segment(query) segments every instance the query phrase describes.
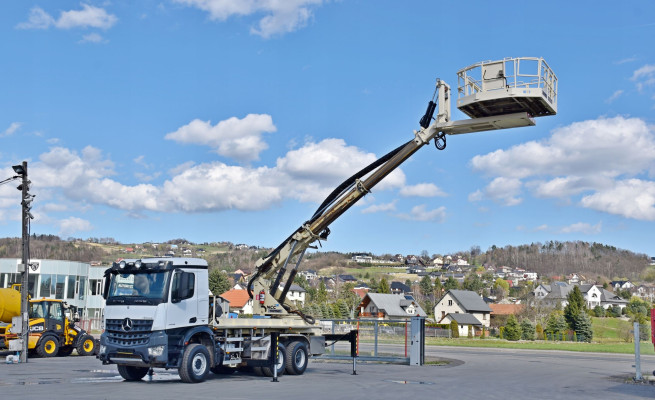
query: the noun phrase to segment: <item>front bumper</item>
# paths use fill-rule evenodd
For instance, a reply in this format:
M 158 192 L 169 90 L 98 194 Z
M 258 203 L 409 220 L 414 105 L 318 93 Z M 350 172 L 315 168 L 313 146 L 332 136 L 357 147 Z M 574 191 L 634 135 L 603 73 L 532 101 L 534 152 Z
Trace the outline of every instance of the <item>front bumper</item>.
M 168 367 L 168 336 L 163 332 L 153 332 L 148 338 L 146 343 L 135 345 L 128 345 L 120 343 L 110 339 L 106 331 L 101 335 L 100 342 L 100 349 L 97 358 L 101 360 L 103 364 L 116 364 L 146 367 Z

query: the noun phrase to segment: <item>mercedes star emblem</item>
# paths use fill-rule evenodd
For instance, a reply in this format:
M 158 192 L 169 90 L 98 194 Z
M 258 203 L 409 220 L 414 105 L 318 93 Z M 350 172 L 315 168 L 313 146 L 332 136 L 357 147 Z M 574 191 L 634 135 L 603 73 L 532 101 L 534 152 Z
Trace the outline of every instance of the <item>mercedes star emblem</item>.
M 133 323 L 131 319 L 129 318 L 125 318 L 122 322 L 122 328 L 125 332 L 129 332 L 132 328 L 133 327 Z

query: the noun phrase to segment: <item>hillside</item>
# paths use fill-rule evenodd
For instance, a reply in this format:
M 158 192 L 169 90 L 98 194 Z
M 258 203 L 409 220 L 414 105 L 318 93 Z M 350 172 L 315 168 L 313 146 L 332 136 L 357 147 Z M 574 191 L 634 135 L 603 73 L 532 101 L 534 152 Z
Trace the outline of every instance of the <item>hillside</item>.
M 485 252 L 474 246 L 468 251 L 457 252 L 451 255 L 462 257 L 473 264 L 515 267 L 521 267 L 545 277 L 566 275 L 572 273 L 579 273 L 592 280 L 625 278 L 635 280 L 655 281 L 655 270 L 648 267 L 649 258 L 645 255 L 598 243 L 550 241 L 544 244 L 534 243 L 527 245 L 498 247 L 494 245 Z M 31 259 L 57 259 L 86 262 L 100 262 L 106 265 L 119 258 L 136 258 L 163 255 L 169 251 L 174 251 L 176 256 L 181 256 L 184 249 L 192 256 L 206 258 L 212 268 L 230 271 L 239 269 L 252 270 L 256 260 L 267 254 L 271 250 L 245 245 L 235 245 L 229 242 L 195 244 L 182 239 L 175 239 L 161 244 L 121 244 L 112 239 L 64 240 L 52 235 L 32 235 L 30 241 Z M 351 254 L 335 252 L 312 252 L 306 254 L 300 268 L 318 270 L 330 267 L 337 271 L 354 265 L 350 262 Z M 0 258 L 20 258 L 22 246 L 20 238 L 1 238 L 0 243 Z M 373 258 L 389 259 L 390 255 L 373 256 Z M 428 265 L 427 251 L 423 251 L 422 255 Z

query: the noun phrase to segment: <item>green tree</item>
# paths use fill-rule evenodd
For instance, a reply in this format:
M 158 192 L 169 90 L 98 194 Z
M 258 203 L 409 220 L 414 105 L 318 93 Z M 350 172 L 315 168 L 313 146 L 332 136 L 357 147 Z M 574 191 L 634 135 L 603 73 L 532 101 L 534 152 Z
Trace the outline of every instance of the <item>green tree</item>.
M 322 280 L 319 285 L 318 290 L 316 294 L 316 303 L 321 304 L 325 304 L 327 301 L 328 297 L 328 293 L 327 288 L 324 282 Z
M 593 337 L 592 321 L 588 314 L 584 311 L 580 311 L 576 316 L 576 320 L 575 324 L 577 329 L 575 331 L 576 336 L 578 341 L 582 341 L 591 342 Z
M 520 339 L 522 334 L 521 327 L 518 322 L 515 316 L 512 313 L 508 318 L 504 328 L 504 338 L 511 341 L 516 341 Z
M 605 310 L 602 306 L 598 305 L 594 307 L 593 311 L 595 316 L 598 317 L 604 317 L 605 315 Z
M 213 269 L 209 274 L 208 279 L 209 289 L 213 294 L 217 296 L 222 294 L 231 289 L 231 284 L 228 277 L 226 273 L 221 271 L 217 269 Z
M 443 289 L 446 291 L 459 289 L 459 285 L 457 281 L 455 280 L 453 276 L 449 276 L 443 285 Z
M 586 304 L 583 296 L 578 286 L 574 286 L 572 290 L 568 293 L 567 298 L 568 303 L 564 309 L 564 317 L 567 323 L 571 330 L 577 331 L 576 326 L 576 318 L 579 313 L 586 310 Z
M 419 288 L 422 295 L 424 296 L 428 296 L 433 293 L 433 287 L 432 282 L 429 276 L 430 275 L 425 275 L 421 280 L 419 284 Z
M 390 294 L 391 292 L 391 290 L 388 282 L 386 279 L 386 277 L 382 277 L 379 284 L 377 293 L 381 293 Z
M 566 332 L 567 328 L 567 324 L 565 319 L 561 312 L 562 311 L 555 310 L 550 313 L 546 325 L 546 332 L 551 335 L 552 339 L 556 339 L 558 334 L 562 334 Z
M 354 318 L 356 313 L 357 308 L 361 302 L 360 298 L 354 291 L 355 283 L 349 282 L 343 285 L 340 292 L 339 296 L 339 300 L 342 301 L 346 309 L 346 313 L 341 317 L 346 318 Z
M 521 323 L 520 322 L 521 334 L 521 339 L 526 340 L 534 340 L 535 338 L 535 326 L 527 319 L 523 319 Z
M 476 273 L 472 271 L 465 279 L 461 287 L 465 290 L 473 291 L 479 293 L 484 287 L 484 283 Z
M 536 335 L 538 340 L 543 340 L 544 338 L 544 332 L 541 323 L 537 323 L 536 327 L 535 328 Z
M 436 296 L 436 300 L 439 300 L 443 293 L 443 286 L 439 278 L 435 279 L 434 286 L 433 290 Z

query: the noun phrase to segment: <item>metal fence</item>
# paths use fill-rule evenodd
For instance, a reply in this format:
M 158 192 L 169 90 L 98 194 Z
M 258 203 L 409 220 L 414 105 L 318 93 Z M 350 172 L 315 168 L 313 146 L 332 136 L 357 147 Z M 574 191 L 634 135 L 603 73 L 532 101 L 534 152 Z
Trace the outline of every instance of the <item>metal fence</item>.
M 324 334 L 345 334 L 353 330 L 359 330 L 358 359 L 366 361 L 409 363 L 409 356 L 411 321 L 407 320 L 377 320 L 355 319 L 326 319 L 320 321 Z M 349 359 L 344 347 L 329 343 L 325 354 L 320 358 L 335 359 Z M 432 327 L 425 327 L 425 337 L 450 337 L 450 330 Z M 398 346 L 386 347 L 383 352 L 380 348 L 382 342 L 387 343 L 400 344 L 400 351 Z

